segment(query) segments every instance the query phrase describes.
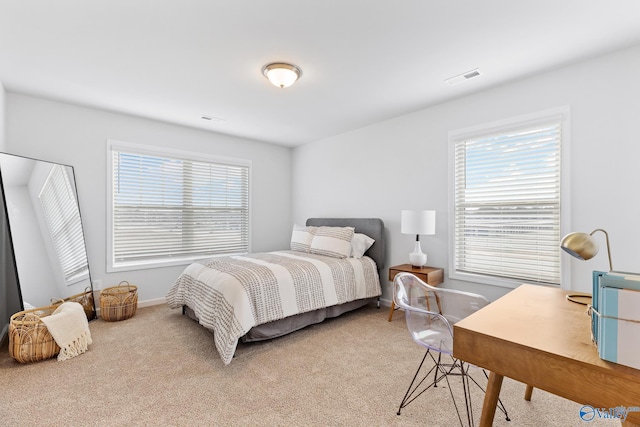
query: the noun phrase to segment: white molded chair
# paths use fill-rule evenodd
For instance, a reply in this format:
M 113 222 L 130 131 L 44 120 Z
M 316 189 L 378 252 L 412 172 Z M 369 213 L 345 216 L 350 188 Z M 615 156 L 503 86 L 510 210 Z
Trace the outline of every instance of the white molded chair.
M 487 305 L 489 301 L 483 296 L 471 293 L 448 289 L 432 287 L 410 273 L 399 273 L 394 280 L 394 304 L 405 311 L 407 327 L 413 340 L 418 344 L 426 348 L 426 352 L 400 405 L 397 414 L 400 415 L 402 409 L 427 390 L 438 385 L 439 381 L 446 380 L 461 426 L 465 426 L 448 377 L 452 375 L 461 376 L 468 427 L 474 425 L 470 388 L 470 384 L 474 382 L 484 393 L 484 388 L 469 375 L 469 365 L 462 361 L 453 358 L 453 324 Z M 435 364 L 425 374 L 426 368 L 422 369 L 428 355 Z M 510 421 L 503 404 L 500 400 L 498 407 Z M 432 381 L 424 382 L 433 375 Z M 482 369 L 486 380 L 487 373 Z

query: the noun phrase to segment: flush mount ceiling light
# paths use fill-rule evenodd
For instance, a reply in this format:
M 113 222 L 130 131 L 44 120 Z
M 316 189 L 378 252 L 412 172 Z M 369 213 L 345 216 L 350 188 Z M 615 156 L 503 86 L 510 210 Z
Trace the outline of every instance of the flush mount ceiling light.
M 302 73 L 301 69 L 295 65 L 279 62 L 265 65 L 262 69 L 263 75 L 274 85 L 278 87 L 283 88 L 290 86 L 298 79 L 301 77 Z

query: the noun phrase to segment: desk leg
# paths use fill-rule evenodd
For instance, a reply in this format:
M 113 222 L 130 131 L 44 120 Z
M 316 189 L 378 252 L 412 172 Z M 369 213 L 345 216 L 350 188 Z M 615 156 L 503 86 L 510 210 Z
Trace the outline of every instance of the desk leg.
M 527 385 L 526 388 L 525 395 L 524 399 L 527 401 L 531 401 L 532 394 L 533 390 L 533 387 L 529 385 Z
M 496 409 L 499 398 L 502 383 L 504 377 L 493 372 L 490 372 L 482 410 L 481 418 L 479 426 L 482 427 L 492 427 Z

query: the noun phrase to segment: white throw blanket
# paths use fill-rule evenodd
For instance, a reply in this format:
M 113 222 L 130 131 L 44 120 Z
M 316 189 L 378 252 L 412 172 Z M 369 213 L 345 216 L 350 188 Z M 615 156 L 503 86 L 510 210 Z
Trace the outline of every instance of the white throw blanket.
M 92 341 L 87 318 L 82 305 L 76 302 L 65 302 L 58 307 L 51 315 L 43 317 L 41 319 L 61 349 L 58 358 L 59 361 L 66 360 L 81 354 L 85 352 Z

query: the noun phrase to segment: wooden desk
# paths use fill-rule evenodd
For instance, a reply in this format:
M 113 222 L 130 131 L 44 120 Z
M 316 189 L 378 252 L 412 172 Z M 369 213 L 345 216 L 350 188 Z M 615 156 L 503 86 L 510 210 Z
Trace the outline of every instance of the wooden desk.
M 602 360 L 598 356 L 596 346 L 591 342 L 590 327 L 590 318 L 586 313 L 586 306 L 566 301 L 565 292 L 555 288 L 531 285 L 522 285 L 501 298 L 454 325 L 453 356 L 491 371 L 479 426 L 492 426 L 497 401 L 504 376 L 594 408 L 640 407 L 640 370 Z M 640 425 L 640 412 L 629 412 L 624 426 Z M 581 421 L 576 412 L 576 422 Z

